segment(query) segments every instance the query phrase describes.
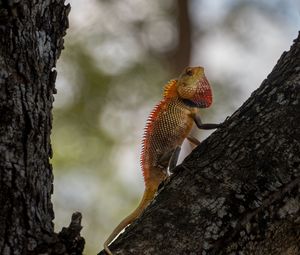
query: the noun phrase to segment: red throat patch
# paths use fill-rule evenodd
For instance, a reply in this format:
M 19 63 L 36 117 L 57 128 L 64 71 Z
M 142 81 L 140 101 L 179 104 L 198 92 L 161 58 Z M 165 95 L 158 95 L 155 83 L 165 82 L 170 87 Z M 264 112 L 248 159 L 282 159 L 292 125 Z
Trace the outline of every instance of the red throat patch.
M 212 93 L 211 88 L 208 81 L 206 77 L 205 76 L 200 80 L 198 85 L 194 96 L 192 99 L 193 102 L 197 105 L 202 108 L 208 108 L 212 103 Z

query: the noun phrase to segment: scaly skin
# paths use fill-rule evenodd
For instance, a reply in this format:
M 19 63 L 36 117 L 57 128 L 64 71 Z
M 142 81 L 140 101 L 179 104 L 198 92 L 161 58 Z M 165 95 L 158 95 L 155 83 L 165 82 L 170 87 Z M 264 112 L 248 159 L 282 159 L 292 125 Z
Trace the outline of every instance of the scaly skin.
M 208 129 L 216 128 L 219 125 L 211 124 L 202 124 L 197 114 L 200 108 L 206 108 L 210 106 L 212 102 L 212 94 L 210 86 L 206 78 L 202 67 L 187 67 L 177 80 L 171 80 L 165 87 L 163 98 L 150 114 L 145 130 L 141 160 L 141 165 L 143 172 L 145 184 L 145 189 L 143 197 L 138 207 L 117 226 L 104 244 L 105 251 L 110 255 L 112 254 L 108 247 L 109 243 L 129 224 L 139 216 L 147 206 L 153 198 L 160 183 L 167 178 L 168 174 L 167 170 L 171 160 L 177 161 L 177 157 L 172 157 L 177 147 L 179 149 L 184 139 L 187 138 L 195 122 L 199 128 Z M 191 138 L 192 141 L 196 138 Z

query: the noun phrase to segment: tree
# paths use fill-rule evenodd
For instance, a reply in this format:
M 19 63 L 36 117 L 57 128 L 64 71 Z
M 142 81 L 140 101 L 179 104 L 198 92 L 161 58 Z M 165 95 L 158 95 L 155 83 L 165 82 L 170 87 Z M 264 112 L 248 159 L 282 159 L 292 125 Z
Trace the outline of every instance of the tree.
M 111 250 L 116 254 L 246 254 L 300 254 L 300 112 L 300 32 L 289 52 L 284 52 L 271 73 L 245 103 L 229 118 L 224 122 L 224 126 L 215 132 L 191 153 L 182 164 L 177 167 L 174 174 L 163 184 L 154 200 L 139 219 L 134 222 L 111 246 Z
M 261 86 L 235 114 L 224 122 L 224 126 L 206 140 L 176 169 L 175 173 L 162 187 L 157 197 L 144 213 L 111 247 L 118 254 L 299 254 L 300 233 L 299 229 L 300 199 L 299 195 L 300 145 L 300 95 L 299 91 L 300 75 L 300 34 L 289 52 L 284 53 L 272 72 Z M 58 234 L 54 233 L 52 221 L 54 217 L 51 200 L 53 176 L 49 159 L 52 154 L 50 142 L 51 122 L 51 114 L 56 75 L 55 64 L 63 47 L 63 37 L 68 26 L 67 16 L 70 7 L 60 0 L 40 1 L 1 0 L 0 5 L 0 165 L 0 249 L 2 254 L 82 254 L 84 241 L 80 234 L 80 213 L 73 214 L 70 226 L 64 229 Z
M 51 200 L 53 176 L 49 160 L 52 155 L 50 137 L 52 118 L 51 114 L 56 76 L 55 65 L 63 47 L 63 37 L 68 26 L 67 16 L 70 9 L 69 5 L 65 6 L 62 0 L 38 1 L 23 0 L 25 1 L 0 1 L 0 120 L 0 202 L 1 206 L 0 215 L 0 253 L 5 255 L 14 254 L 81 254 L 84 246 L 84 241 L 79 235 L 81 228 L 80 224 L 81 216 L 78 212 L 74 214 L 69 228 L 64 228 L 59 234 L 55 234 L 52 221 L 54 217 Z

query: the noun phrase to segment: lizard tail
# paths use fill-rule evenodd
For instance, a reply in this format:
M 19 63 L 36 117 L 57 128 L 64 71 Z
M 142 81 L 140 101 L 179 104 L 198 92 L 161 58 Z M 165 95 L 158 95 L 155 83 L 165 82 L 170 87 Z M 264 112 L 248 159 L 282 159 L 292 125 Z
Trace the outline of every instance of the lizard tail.
M 113 231 L 105 242 L 104 245 L 104 249 L 108 255 L 113 255 L 108 246 L 123 229 L 128 225 L 132 223 L 135 219 L 139 217 L 144 210 L 152 200 L 154 196 L 157 189 L 157 185 L 156 187 L 146 188 L 144 192 L 143 196 L 137 208 L 130 214 L 119 223 L 119 224 Z

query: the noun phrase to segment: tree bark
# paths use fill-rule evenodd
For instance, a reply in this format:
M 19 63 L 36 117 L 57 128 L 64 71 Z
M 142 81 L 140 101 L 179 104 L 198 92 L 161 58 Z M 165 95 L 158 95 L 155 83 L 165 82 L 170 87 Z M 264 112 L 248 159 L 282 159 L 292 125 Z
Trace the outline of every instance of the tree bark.
M 300 118 L 300 33 L 289 52 L 284 52 L 269 76 L 242 106 L 229 118 L 224 122 L 224 126 L 215 132 L 199 146 L 175 169 L 175 173 L 162 186 L 154 200 L 139 219 L 134 222 L 111 246 L 111 250 L 116 254 L 198 254 L 205 255 L 238 254 L 256 254 L 293 255 L 300 254 Z
M 52 167 L 49 160 L 52 154 L 50 142 L 50 137 L 52 118 L 51 114 L 56 76 L 55 65 L 63 47 L 63 37 L 68 26 L 67 16 L 70 9 L 69 5 L 65 6 L 63 0 L 23 0 L 1 0 L 0 5 L 0 206 L 0 253 L 5 255 L 14 254 L 81 254 L 83 249 L 84 241 L 80 236 L 80 213 L 74 214 L 70 227 L 65 229 L 59 234 L 55 234 L 52 221 L 54 217 L 51 200 L 53 185 Z

